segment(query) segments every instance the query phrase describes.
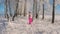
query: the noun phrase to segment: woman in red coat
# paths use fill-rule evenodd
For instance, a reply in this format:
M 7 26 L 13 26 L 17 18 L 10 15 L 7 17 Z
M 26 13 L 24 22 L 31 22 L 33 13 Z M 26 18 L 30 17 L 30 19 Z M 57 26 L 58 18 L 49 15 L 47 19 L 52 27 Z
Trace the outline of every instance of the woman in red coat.
M 29 24 L 32 24 L 32 19 L 33 21 L 32 17 L 31 12 L 29 12 Z

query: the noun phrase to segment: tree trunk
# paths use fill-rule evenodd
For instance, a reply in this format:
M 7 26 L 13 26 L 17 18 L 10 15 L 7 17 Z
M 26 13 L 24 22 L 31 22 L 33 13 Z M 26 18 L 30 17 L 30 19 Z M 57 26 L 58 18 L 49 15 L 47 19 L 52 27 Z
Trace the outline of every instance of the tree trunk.
M 37 8 L 36 4 L 36 0 L 33 0 L 33 18 L 37 17 L 36 16 Z
M 43 10 L 42 19 L 44 19 L 44 3 L 43 6 Z
M 26 4 L 27 0 L 25 0 L 24 9 L 24 16 L 26 16 Z
M 22 1 L 20 1 L 21 5 L 20 3 L 20 17 L 22 14 Z
M 7 5 L 8 7 L 8 0 L 5 0 L 5 19 L 6 17 L 9 21 L 8 9 Z
M 7 0 L 5 0 L 5 19 L 7 16 Z
M 53 6 L 52 17 L 52 23 L 54 23 L 55 13 L 55 0 L 53 0 Z
M 42 19 L 44 19 L 44 3 L 43 4 L 43 10 Z M 44 2 L 44 0 L 42 1 Z
M 34 12 L 35 0 L 33 0 L 33 15 L 32 13 L 33 17 L 32 17 L 34 20 Z
M 11 9 L 10 0 L 8 0 L 9 2 L 8 1 L 9 7 L 10 15 L 12 18 L 12 14 L 11 11 L 12 13 Z
M 17 16 L 18 6 L 19 0 L 17 0 L 16 8 L 15 13 L 12 19 L 13 22 L 15 20 L 13 19 Z
M 38 18 L 38 14 L 37 7 L 37 0 L 35 0 L 36 4 L 35 2 L 36 6 L 36 20 Z

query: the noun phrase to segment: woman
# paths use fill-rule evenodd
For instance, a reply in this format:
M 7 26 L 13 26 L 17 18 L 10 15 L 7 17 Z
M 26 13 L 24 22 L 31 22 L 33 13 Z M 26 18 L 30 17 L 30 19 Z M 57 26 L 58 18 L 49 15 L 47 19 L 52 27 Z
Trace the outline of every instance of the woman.
M 32 24 L 32 19 L 33 21 L 32 17 L 31 12 L 29 12 L 29 24 Z

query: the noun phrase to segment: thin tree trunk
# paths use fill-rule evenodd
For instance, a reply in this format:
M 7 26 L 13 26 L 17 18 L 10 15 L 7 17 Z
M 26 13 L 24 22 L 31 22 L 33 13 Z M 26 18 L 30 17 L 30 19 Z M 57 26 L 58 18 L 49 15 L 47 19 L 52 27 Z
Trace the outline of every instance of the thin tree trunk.
M 35 5 L 36 3 L 36 20 L 38 18 L 38 14 L 37 7 L 37 0 L 34 1 L 36 1 Z
M 5 0 L 5 19 L 7 16 L 6 17 L 7 14 L 7 0 Z
M 43 10 L 42 19 L 44 19 L 44 3 L 43 4 Z M 42 1 L 44 2 L 44 0 Z
M 33 17 L 31 18 L 34 18 L 34 6 L 35 2 L 34 4 L 35 0 L 33 0 L 33 15 L 32 13 Z
M 6 17 L 9 21 L 8 11 L 8 9 L 7 5 L 8 1 L 6 0 L 5 1 L 5 19 Z
M 12 18 L 12 14 L 11 11 L 12 13 L 11 9 L 10 0 L 8 0 L 9 2 L 8 1 L 9 7 L 10 15 Z
M 36 5 L 35 4 L 35 0 L 33 0 L 33 15 L 32 13 L 33 17 L 32 15 L 33 21 L 35 17 L 35 9 Z
M 24 9 L 24 16 L 26 16 L 26 4 L 27 0 L 25 0 Z
M 44 19 L 44 3 L 43 6 L 43 10 L 42 19 Z
M 53 6 L 52 17 L 52 23 L 54 23 L 55 13 L 55 0 L 53 0 Z
M 36 0 L 34 0 L 33 10 L 33 14 L 35 18 L 36 16 L 37 8 L 36 4 Z
M 19 2 L 21 3 L 20 6 L 21 4 L 20 11 L 20 17 L 22 14 L 22 1 Z

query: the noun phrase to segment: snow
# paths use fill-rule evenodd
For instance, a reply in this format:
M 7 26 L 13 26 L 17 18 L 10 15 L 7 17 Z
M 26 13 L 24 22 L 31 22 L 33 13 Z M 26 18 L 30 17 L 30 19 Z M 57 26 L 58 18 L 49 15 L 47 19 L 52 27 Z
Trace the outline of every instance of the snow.
M 59 18 L 60 16 L 59 15 L 56 15 L 56 17 L 55 17 L 55 23 L 53 24 L 51 23 L 51 20 L 52 19 L 50 15 L 45 15 L 45 19 L 43 20 L 41 19 L 41 14 L 38 19 L 34 19 L 33 23 L 30 25 L 28 24 L 28 17 L 27 17 L 26 16 L 24 17 L 24 16 L 18 16 L 15 18 L 15 21 L 11 21 L 10 19 L 8 22 L 7 19 L 6 19 L 3 16 L 2 19 L 0 18 L 0 22 L 2 23 L 0 24 L 0 31 L 1 31 L 0 34 L 60 34 L 60 19 Z M 4 23 L 5 23 L 5 26 Z M 3 20 L 1 21 L 1 20 Z M 5 21 L 4 21 L 5 20 Z M 2 32 L 2 33 L 1 33 Z

